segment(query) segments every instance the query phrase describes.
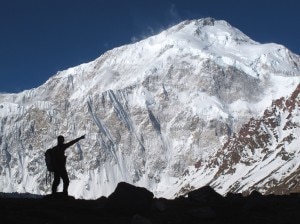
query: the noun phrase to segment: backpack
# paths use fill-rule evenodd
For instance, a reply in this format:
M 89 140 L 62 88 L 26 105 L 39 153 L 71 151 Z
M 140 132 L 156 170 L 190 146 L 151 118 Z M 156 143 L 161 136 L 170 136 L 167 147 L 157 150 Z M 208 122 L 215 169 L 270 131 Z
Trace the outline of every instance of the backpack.
M 54 148 L 49 148 L 51 149 L 47 149 L 45 153 L 45 159 L 47 170 L 50 172 L 54 172 L 55 169 Z

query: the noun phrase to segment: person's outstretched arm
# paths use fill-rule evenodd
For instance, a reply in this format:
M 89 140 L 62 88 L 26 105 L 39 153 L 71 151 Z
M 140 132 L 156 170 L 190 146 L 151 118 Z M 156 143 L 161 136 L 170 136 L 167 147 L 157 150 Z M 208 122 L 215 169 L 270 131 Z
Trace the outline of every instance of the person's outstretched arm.
M 85 135 L 82 135 L 82 136 L 71 141 L 63 145 L 67 146 L 65 147 L 67 148 L 71 146 L 80 140 L 85 138 Z

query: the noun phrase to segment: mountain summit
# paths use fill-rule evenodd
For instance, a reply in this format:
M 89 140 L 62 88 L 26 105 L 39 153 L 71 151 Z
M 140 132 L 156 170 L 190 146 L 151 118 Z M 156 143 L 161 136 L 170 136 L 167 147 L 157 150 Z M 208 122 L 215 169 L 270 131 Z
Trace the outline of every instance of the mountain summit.
M 207 179 L 200 179 L 209 171 L 205 169 L 229 140 L 238 133 L 251 118 L 261 116 L 267 107 L 272 101 L 292 94 L 300 80 L 300 58 L 281 45 L 257 43 L 226 22 L 208 18 L 197 20 L 185 21 L 158 34 L 136 43 L 116 48 L 106 52 L 94 61 L 59 72 L 39 87 L 16 94 L 0 94 L 0 161 L 0 191 L 7 192 L 17 191 L 44 194 L 50 192 L 50 187 L 45 184 L 46 168 L 44 162 L 44 151 L 56 144 L 56 137 L 63 134 L 67 141 L 82 134 L 86 134 L 86 140 L 68 151 L 67 167 L 71 180 L 69 190 L 70 194 L 78 198 L 96 198 L 109 195 L 121 181 L 148 188 L 157 196 L 174 197 L 194 186 L 186 180 L 195 180 L 195 166 L 202 168 L 202 173 L 197 180 L 197 188 L 207 184 Z M 226 174 L 222 179 L 225 187 L 228 180 Z M 233 188 L 229 186 L 221 191 L 226 192 Z M 253 161 L 251 155 L 243 160 Z M 246 190 L 246 187 L 234 189 Z M 238 177 L 243 174 L 239 171 Z

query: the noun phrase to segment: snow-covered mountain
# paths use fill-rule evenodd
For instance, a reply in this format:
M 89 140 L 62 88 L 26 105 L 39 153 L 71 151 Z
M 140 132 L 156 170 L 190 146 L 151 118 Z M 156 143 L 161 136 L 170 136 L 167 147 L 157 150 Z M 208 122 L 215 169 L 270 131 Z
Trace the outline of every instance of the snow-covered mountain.
M 251 118 L 248 123 L 244 124 L 241 128 L 238 133 L 233 134 L 221 148 L 204 164 L 200 161 L 190 168 L 188 173 L 189 175 L 172 186 L 166 194 L 170 196 L 184 194 L 191 190 L 203 185 L 205 183 L 210 185 L 223 194 L 230 192 L 235 193 L 241 192 L 246 194 L 254 190 L 267 194 L 271 193 L 276 194 L 286 194 L 299 192 L 300 152 L 299 144 L 300 134 L 300 83 L 293 93 L 288 97 L 283 97 L 272 102 L 271 106 L 266 109 L 262 115 L 255 118 Z
M 261 159 L 261 149 L 255 149 L 239 146 L 240 153 L 235 153 L 234 138 L 237 134 L 245 138 L 240 132 L 251 117 L 256 118 L 262 116 L 266 108 L 274 100 L 293 93 L 300 81 L 300 58 L 281 45 L 257 43 L 226 22 L 208 18 L 199 20 L 185 21 L 160 33 L 139 42 L 110 50 L 93 61 L 58 73 L 40 87 L 15 94 L 0 94 L 0 101 L 0 191 L 9 192 L 13 191 L 40 194 L 50 193 L 50 186 L 45 184 L 46 170 L 44 162 L 44 151 L 56 144 L 56 136 L 63 134 L 67 141 L 86 133 L 86 138 L 67 151 L 68 157 L 67 166 L 71 181 L 69 191 L 74 197 L 94 198 L 110 194 L 115 188 L 118 182 L 123 181 L 148 188 L 158 196 L 173 197 L 191 188 L 213 182 L 214 186 L 224 193 L 230 190 L 245 191 L 253 187 L 250 169 L 258 166 L 245 165 L 266 161 Z M 269 157 L 270 164 L 269 169 L 276 170 L 277 160 Z M 230 160 L 234 154 L 243 154 L 241 161 Z M 270 183 L 266 181 L 257 186 L 267 190 Z M 246 179 L 239 185 L 233 181 L 233 176 L 236 172 L 235 179 Z M 274 152 L 275 141 L 264 150 Z M 287 132 L 278 133 L 278 141 L 282 140 Z M 248 167 L 248 172 L 243 172 L 243 166 Z M 299 133 L 299 129 L 295 128 L 291 132 Z M 230 170 L 229 164 L 235 167 Z

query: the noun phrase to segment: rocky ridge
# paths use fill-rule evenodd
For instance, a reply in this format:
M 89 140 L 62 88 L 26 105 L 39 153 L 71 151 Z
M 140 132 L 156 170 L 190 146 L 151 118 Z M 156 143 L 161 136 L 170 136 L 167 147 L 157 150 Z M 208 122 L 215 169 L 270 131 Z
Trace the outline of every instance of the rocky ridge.
M 199 187 L 196 180 L 203 179 L 222 194 L 229 192 L 242 193 L 247 195 L 254 191 L 259 191 L 264 194 L 289 194 L 299 192 L 299 172 L 300 150 L 299 146 L 300 128 L 300 83 L 289 97 L 283 97 L 272 102 L 271 106 L 266 109 L 261 117 L 255 118 L 251 118 L 248 123 L 245 123 L 238 132 L 233 134 L 207 163 L 201 168 L 201 162 L 195 164 L 196 169 L 192 170 L 191 178 L 186 178 L 187 185 L 181 183 L 182 189 L 180 195 L 193 189 Z M 230 180 L 230 183 L 226 182 L 224 187 L 224 179 Z
M 300 161 L 300 150 L 299 146 L 300 128 L 300 83 L 290 97 L 282 98 L 273 101 L 271 107 L 265 110 L 261 119 L 252 118 L 247 124 L 243 125 L 239 132 L 225 143 L 223 147 L 216 156 L 222 160 L 218 171 L 217 176 L 221 175 L 232 174 L 236 172 L 235 168 L 238 163 L 252 168 L 242 179 L 247 179 L 256 172 L 267 172 L 259 178 L 252 180 L 252 186 L 247 186 L 247 190 L 242 184 L 243 180 L 236 182 L 229 190 L 235 192 L 258 190 L 266 194 L 270 193 L 281 194 L 287 194 L 300 191 L 298 178 Z M 272 165 L 276 159 L 278 164 L 275 166 Z

